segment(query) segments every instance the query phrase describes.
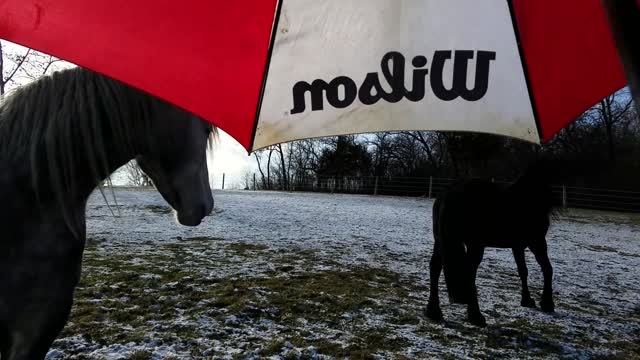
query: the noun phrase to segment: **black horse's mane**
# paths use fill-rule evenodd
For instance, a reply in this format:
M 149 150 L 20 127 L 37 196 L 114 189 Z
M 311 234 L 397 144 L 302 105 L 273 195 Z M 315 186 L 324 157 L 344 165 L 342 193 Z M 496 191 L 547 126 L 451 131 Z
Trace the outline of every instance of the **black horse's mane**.
M 166 110 L 167 103 L 121 82 L 80 67 L 76 67 L 51 74 L 12 91 L 0 101 L 0 160 L 31 180 L 34 191 L 44 188 L 53 192 L 63 207 L 63 211 L 68 210 L 79 196 L 79 173 L 88 171 L 97 183 L 109 175 L 109 159 L 116 152 L 135 154 L 141 130 L 151 128 L 151 121 Z M 105 143 L 107 133 L 115 143 Z

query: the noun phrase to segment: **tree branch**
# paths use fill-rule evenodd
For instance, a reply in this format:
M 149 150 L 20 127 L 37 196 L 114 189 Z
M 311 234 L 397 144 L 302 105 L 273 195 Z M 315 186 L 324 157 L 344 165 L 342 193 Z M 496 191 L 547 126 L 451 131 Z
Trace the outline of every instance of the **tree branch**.
M 29 55 L 31 51 L 31 49 L 27 49 L 24 56 L 21 57 L 13 70 L 8 77 L 2 80 L 3 84 L 6 84 L 13 79 L 13 78 L 17 72 L 21 67 Z

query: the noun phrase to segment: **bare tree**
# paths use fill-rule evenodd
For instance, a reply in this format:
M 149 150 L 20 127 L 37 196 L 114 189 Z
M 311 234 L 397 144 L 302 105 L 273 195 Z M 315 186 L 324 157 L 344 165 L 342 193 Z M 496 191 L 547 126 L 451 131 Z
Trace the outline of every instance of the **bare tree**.
M 7 87 L 9 83 L 14 81 L 14 78 L 18 72 L 22 67 L 29 55 L 32 49 L 27 49 L 22 55 L 7 53 L 5 52 L 3 43 L 1 41 L 0 44 L 0 95 L 4 95 Z M 14 66 L 5 69 L 5 56 Z
M 373 176 L 384 176 L 388 168 L 392 154 L 392 142 L 393 134 L 389 132 L 382 132 L 374 135 L 373 138 L 368 141 L 368 143 L 373 149 L 372 155 L 373 157 Z
M 272 178 L 271 180 L 272 171 L 271 162 L 273 154 L 275 150 L 275 146 L 269 146 L 269 147 L 253 152 L 256 159 L 259 171 L 261 175 L 262 185 L 263 190 L 272 190 Z M 265 169 L 266 171 L 266 178 L 263 168 L 264 163 L 262 161 L 262 157 L 267 152 L 267 161 Z
M 71 65 L 57 58 L 39 52 L 31 49 L 17 47 L 19 50 L 10 51 L 6 48 L 4 43 L 0 42 L 0 95 L 4 95 L 8 89 L 37 79 L 46 74 L 55 67 L 54 65 L 70 66 Z
M 612 162 L 616 160 L 615 141 L 615 136 L 614 132 L 615 128 L 628 113 L 632 106 L 633 100 L 628 91 L 623 90 L 623 91 L 613 94 L 600 101 L 599 105 L 593 108 L 593 109 L 596 114 L 597 121 L 601 123 L 604 128 L 607 141 L 607 146 L 609 158 Z
M 434 142 L 438 142 L 443 137 L 438 137 L 436 133 L 431 132 L 431 133 L 423 131 L 411 131 L 401 133 L 405 136 L 409 136 L 419 143 L 427 157 L 428 161 L 435 165 L 440 162 L 436 160 L 436 156 L 432 150 Z
M 317 139 L 308 139 L 291 142 L 287 145 L 289 150 L 287 155 L 288 157 L 288 168 L 287 172 L 289 176 L 289 184 L 291 188 L 300 189 L 308 189 L 312 184 L 317 175 L 318 166 L 320 157 L 321 150 L 323 146 L 321 141 Z
M 271 190 L 272 189 L 271 180 L 271 160 L 274 149 L 273 145 L 268 148 L 268 152 L 267 171 L 267 190 Z
M 287 169 L 285 161 L 285 152 L 284 152 L 282 144 L 277 144 L 276 146 L 276 150 L 278 153 L 280 157 L 280 167 L 281 181 L 282 190 L 289 190 L 289 181 Z
M 248 171 L 245 171 L 242 178 L 242 183 L 241 187 L 245 190 L 253 189 L 252 188 L 252 173 Z
M 124 166 L 124 170 L 127 179 L 130 184 L 137 187 L 146 187 L 153 186 L 153 183 L 151 179 L 140 167 L 135 160 L 129 162 Z
M 260 162 L 262 150 L 253 153 L 257 163 L 258 169 L 260 173 L 261 177 L 262 189 L 267 189 L 267 181 Z

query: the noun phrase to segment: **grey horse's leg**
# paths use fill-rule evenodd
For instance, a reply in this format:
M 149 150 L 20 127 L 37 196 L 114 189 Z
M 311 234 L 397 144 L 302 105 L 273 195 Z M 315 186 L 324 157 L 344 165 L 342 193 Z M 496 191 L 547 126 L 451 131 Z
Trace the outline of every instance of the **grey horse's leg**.
M 45 241 L 59 242 L 60 237 L 39 238 L 40 246 L 29 246 L 22 249 L 21 256 L 11 259 L 11 263 L 5 264 L 4 268 L 12 272 L 6 287 L 11 293 L 0 295 L 5 306 L 5 313 L 2 326 L 7 339 L 2 360 L 37 360 L 44 359 L 51 345 L 66 323 L 72 307 L 74 290 L 80 278 L 83 247 L 83 243 L 76 243 L 60 241 L 60 245 L 53 246 Z
M 553 269 L 548 257 L 546 240 L 543 237 L 542 240 L 531 245 L 530 248 L 541 268 L 544 279 L 544 284 L 542 296 L 540 303 L 541 309 L 546 312 L 554 312 L 555 308 L 553 297 L 552 283 L 553 277 Z
M 439 291 L 438 287 L 440 275 L 442 270 L 442 257 L 439 240 L 434 240 L 434 247 L 430 262 L 430 284 L 428 305 L 425 312 L 429 318 L 435 321 L 443 321 L 443 315 L 440 307 L 439 298 Z
M 478 294 L 476 284 L 476 277 L 478 268 L 483 258 L 484 251 L 484 247 L 472 245 L 468 247 L 467 251 L 468 260 L 470 265 L 471 273 L 468 279 L 471 282 L 467 285 L 472 287 L 471 292 L 471 298 L 467 308 L 468 321 L 477 326 L 486 326 L 486 320 L 480 311 L 478 301 Z
M 5 321 L 1 320 L 0 321 L 0 360 L 8 357 L 8 354 L 10 343 L 9 333 L 7 332 L 6 325 Z
M 37 360 L 44 359 L 51 345 L 64 326 L 67 320 L 71 309 L 73 292 L 71 292 L 67 299 L 54 301 L 42 299 L 24 307 L 24 313 L 14 319 L 14 323 L 9 334 L 10 342 L 8 352 L 7 360 Z
M 535 302 L 532 298 L 530 294 L 527 281 L 528 275 L 528 271 L 525 259 L 525 247 L 512 248 L 513 255 L 517 266 L 519 276 L 521 280 L 522 287 L 521 296 L 521 306 L 535 308 L 536 306 Z

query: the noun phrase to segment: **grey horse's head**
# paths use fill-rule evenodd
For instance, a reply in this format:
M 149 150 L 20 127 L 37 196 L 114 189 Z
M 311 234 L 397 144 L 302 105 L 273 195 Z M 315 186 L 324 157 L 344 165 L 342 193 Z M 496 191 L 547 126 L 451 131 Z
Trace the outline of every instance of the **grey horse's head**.
M 170 104 L 165 104 L 158 109 L 156 118 L 152 120 L 152 130 L 148 137 L 147 145 L 141 149 L 136 159 L 141 168 L 150 176 L 158 190 L 164 198 L 176 211 L 177 219 L 181 224 L 189 226 L 198 226 L 204 217 L 210 214 L 213 209 L 214 203 L 210 187 L 206 153 L 216 133 L 216 128 L 199 118 Z

